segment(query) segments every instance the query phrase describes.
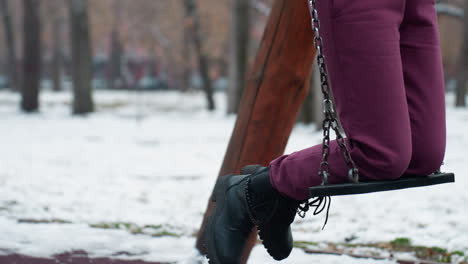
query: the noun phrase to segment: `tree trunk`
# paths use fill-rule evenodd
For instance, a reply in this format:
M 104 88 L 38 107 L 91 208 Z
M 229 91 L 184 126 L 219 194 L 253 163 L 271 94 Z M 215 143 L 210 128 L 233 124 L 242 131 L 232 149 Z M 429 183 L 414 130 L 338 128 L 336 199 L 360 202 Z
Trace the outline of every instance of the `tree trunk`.
M 21 92 L 22 96 L 21 105 L 21 109 L 26 112 L 33 112 L 39 110 L 39 98 L 38 100 L 39 93 L 41 69 L 41 47 L 40 28 L 39 7 L 40 0 L 23 0 L 23 7 L 24 11 L 23 18 L 24 35 L 23 48 L 23 79 Z
M 456 107 L 466 107 L 466 102 L 467 86 L 468 82 L 467 78 L 468 70 L 468 4 L 465 0 L 464 7 L 465 12 L 464 19 L 464 44 L 462 50 L 462 54 L 460 63 L 459 78 L 456 91 Z
M 215 110 L 215 104 L 213 96 L 213 87 L 212 82 L 209 75 L 209 60 L 208 56 L 204 52 L 203 45 L 202 41 L 200 17 L 197 6 L 195 0 L 184 0 L 184 5 L 187 17 L 190 21 L 190 26 L 192 30 L 191 35 L 197 57 L 198 65 L 200 74 L 202 81 L 202 88 L 205 93 L 207 100 L 207 108 L 211 111 Z
M 10 89 L 14 91 L 18 91 L 20 86 L 19 85 L 18 69 L 16 61 L 16 48 L 14 32 L 13 26 L 11 18 L 11 11 L 9 7 L 8 0 L 0 0 L 0 10 L 4 26 L 4 29 L 8 60 L 8 71 L 9 77 Z
M 110 70 L 109 89 L 120 89 L 126 87 L 123 84 L 122 72 L 121 67 L 122 69 L 122 48 L 119 33 L 117 27 L 114 27 L 111 34 L 111 51 L 110 66 Z M 116 84 L 119 83 L 119 85 Z
M 261 164 L 266 165 L 274 159 L 282 155 L 302 104 L 307 93 L 315 51 L 313 43 L 313 32 L 310 25 L 307 1 L 276 0 L 273 7 L 255 62 L 248 76 L 246 90 L 241 101 L 237 121 L 221 168 L 220 175 L 239 172 L 241 167 L 250 164 Z M 203 233 L 214 204 L 210 200 L 197 240 L 197 248 L 203 253 Z M 255 230 L 251 235 L 243 256 L 243 264 L 247 261 L 250 252 L 257 240 Z
M 297 122 L 300 123 L 306 124 L 308 125 L 313 123 L 314 122 L 313 117 L 313 95 L 311 90 L 310 88 L 309 92 L 306 97 L 299 113 Z
M 92 98 L 92 90 L 91 86 L 92 74 L 92 56 L 89 25 L 88 18 L 88 0 L 69 0 L 70 20 L 70 31 L 72 62 L 72 71 L 73 93 L 74 97 L 72 110 L 73 114 L 85 114 L 94 111 L 94 106 Z
M 191 89 L 192 79 L 192 66 L 191 68 L 192 55 L 190 41 L 191 43 L 191 35 L 190 30 L 186 27 L 184 27 L 183 34 L 183 41 L 182 56 L 184 60 L 182 67 L 182 73 L 181 90 L 185 92 Z
M 310 88 L 309 93 L 303 104 L 301 111 L 299 115 L 298 122 L 306 124 L 316 124 L 317 129 L 321 130 L 321 126 L 324 118 L 322 104 L 322 97 L 320 83 L 320 75 L 318 69 L 314 68 L 310 82 Z M 313 64 L 316 65 L 316 59 Z
M 313 90 L 315 89 L 314 82 L 314 73 L 311 74 L 310 83 L 310 88 L 308 93 L 303 103 L 299 113 L 297 121 L 298 123 L 302 123 L 308 125 L 314 123 L 314 102 L 315 104 L 314 95 L 315 95 Z
M 323 96 L 321 92 L 321 88 L 320 75 L 319 71 L 317 67 L 315 67 L 312 74 L 311 87 L 310 92 L 312 97 L 313 103 L 313 110 L 312 108 L 313 114 L 313 121 L 317 126 L 317 130 L 322 130 L 322 124 L 324 117 L 323 108 L 322 103 L 323 105 Z M 316 60 L 313 62 L 316 63 Z
M 250 37 L 251 18 L 250 9 L 251 0 L 231 0 L 232 6 L 231 35 L 230 55 L 229 72 L 228 103 L 227 110 L 228 114 L 237 113 L 246 82 L 245 78 L 248 65 Z
M 53 91 L 62 91 L 62 69 L 64 62 L 63 58 L 62 45 L 62 37 L 63 19 L 58 13 L 52 22 L 53 32 L 52 31 L 53 37 L 53 47 L 52 70 L 52 78 L 53 88 L 52 86 Z M 59 12 L 58 9 L 54 11 Z
M 119 23 L 122 13 L 121 4 L 121 0 L 114 0 L 114 23 L 113 28 L 111 34 L 111 45 L 110 68 L 110 72 L 109 89 L 123 89 L 127 86 L 123 77 L 122 68 L 122 59 L 123 49 L 120 37 L 120 31 L 119 33 L 120 23 Z

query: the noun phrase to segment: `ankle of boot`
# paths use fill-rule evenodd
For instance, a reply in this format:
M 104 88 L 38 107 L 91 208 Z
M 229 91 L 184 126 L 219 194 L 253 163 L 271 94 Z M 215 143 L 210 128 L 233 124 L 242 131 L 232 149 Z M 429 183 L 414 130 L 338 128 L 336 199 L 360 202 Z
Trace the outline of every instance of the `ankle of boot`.
M 271 183 L 270 178 L 269 169 L 270 168 L 266 167 L 259 170 L 255 173 L 250 176 L 251 177 L 249 183 L 249 190 L 252 194 L 252 195 L 257 197 L 258 198 L 266 197 L 265 198 L 271 197 L 275 197 L 279 195 L 278 191 L 275 189 Z
M 257 225 L 264 223 L 269 221 L 273 215 L 277 207 L 280 198 L 280 194 L 273 187 L 270 181 L 269 174 L 269 168 L 264 168 L 249 176 L 249 179 L 247 183 L 245 192 L 248 206 L 249 215 L 253 223 Z

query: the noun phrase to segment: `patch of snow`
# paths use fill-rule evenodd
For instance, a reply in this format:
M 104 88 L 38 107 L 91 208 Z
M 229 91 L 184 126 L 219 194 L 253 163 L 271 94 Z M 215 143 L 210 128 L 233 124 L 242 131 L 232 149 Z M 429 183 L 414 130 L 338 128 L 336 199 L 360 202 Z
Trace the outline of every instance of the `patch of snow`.
M 70 117 L 71 96 L 68 92 L 55 93 L 46 91 L 41 94 L 41 112 L 33 115 L 20 114 L 18 110 L 19 95 L 8 92 L 0 92 L 0 210 L 0 254 L 18 253 L 42 257 L 73 250 L 84 250 L 95 256 L 111 256 L 118 252 L 129 252 L 131 256 L 117 256 L 124 258 L 136 258 L 151 261 L 177 261 L 181 264 L 203 263 L 203 258 L 194 253 L 195 233 L 199 226 L 234 125 L 235 116 L 225 116 L 224 93 L 215 95 L 220 109 L 212 113 L 205 112 L 204 95 L 167 92 L 146 93 L 95 91 L 98 112 L 87 117 Z M 295 239 L 318 242 L 344 242 L 352 238 L 352 243 L 365 243 L 389 241 L 399 237 L 408 237 L 417 245 L 436 246 L 468 253 L 468 182 L 466 165 L 468 161 L 468 111 L 449 107 L 447 112 L 448 122 L 448 144 L 444 170 L 456 172 L 458 183 L 419 189 L 348 197 L 334 198 L 328 226 L 322 232 L 323 216 L 299 218 L 293 226 Z M 152 237 L 148 235 L 133 235 L 127 230 L 119 230 L 92 228 L 93 223 L 128 223 L 140 226 L 159 224 L 177 236 Z M 351 263 L 392 263 L 396 262 L 355 259 L 344 256 L 309 255 L 296 248 L 290 258 L 280 263 Z M 286 152 L 298 151 L 320 141 L 321 135 L 311 126 L 298 125 L 294 130 Z M 260 245 L 252 253 L 251 263 L 274 263 Z M 24 220 L 59 220 L 67 223 L 31 224 Z

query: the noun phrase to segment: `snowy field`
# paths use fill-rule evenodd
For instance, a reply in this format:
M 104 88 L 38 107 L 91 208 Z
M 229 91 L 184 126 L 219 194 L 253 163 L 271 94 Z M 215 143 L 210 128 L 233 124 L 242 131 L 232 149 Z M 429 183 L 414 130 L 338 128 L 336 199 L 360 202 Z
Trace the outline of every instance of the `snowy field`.
M 84 250 L 95 256 L 108 256 L 166 262 L 193 263 L 195 236 L 211 190 L 220 166 L 236 118 L 224 114 L 224 94 L 218 94 L 216 99 L 221 109 L 212 114 L 205 111 L 203 96 L 199 94 L 110 92 L 98 91 L 95 96 L 99 111 L 87 117 L 70 117 L 70 95 L 66 93 L 54 94 L 46 91 L 41 96 L 41 112 L 33 115 L 20 114 L 18 110 L 18 95 L 0 91 L 0 254 L 17 253 L 41 257 L 77 250 Z M 330 242 L 362 244 L 393 241 L 397 238 L 409 238 L 414 245 L 437 247 L 468 253 L 468 110 L 458 110 L 448 107 L 448 146 L 444 170 L 456 172 L 458 183 L 427 188 L 333 199 L 329 222 L 325 230 L 321 230 L 324 219 L 322 215 L 298 220 L 293 227 L 296 240 L 322 244 Z M 333 256 L 305 254 L 302 249 L 295 249 L 289 259 L 282 262 L 294 264 L 317 263 L 332 264 L 393 263 L 397 262 Z M 320 142 L 320 134 L 311 126 L 296 126 L 286 152 L 298 150 Z M 265 254 L 262 246 L 256 246 L 250 263 L 276 263 Z

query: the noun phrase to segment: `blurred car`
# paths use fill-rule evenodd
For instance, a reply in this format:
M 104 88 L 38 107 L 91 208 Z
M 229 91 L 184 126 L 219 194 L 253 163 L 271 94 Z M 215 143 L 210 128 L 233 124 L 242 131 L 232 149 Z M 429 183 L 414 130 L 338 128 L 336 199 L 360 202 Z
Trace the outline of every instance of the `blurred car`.
M 6 76 L 0 75 L 0 89 L 5 89 L 9 87 L 9 82 L 8 78 L 4 77 Z
M 98 78 L 96 77 L 92 79 L 92 87 L 95 89 L 103 89 L 108 88 L 108 82 L 106 82 L 106 80 L 102 78 Z
M 138 86 L 140 89 L 147 90 L 168 90 L 169 88 L 169 86 L 167 82 L 158 78 L 149 76 L 145 76 L 138 82 Z
M 214 81 L 214 86 L 215 90 L 220 91 L 226 91 L 228 87 L 229 83 L 228 79 L 225 77 L 220 77 Z

